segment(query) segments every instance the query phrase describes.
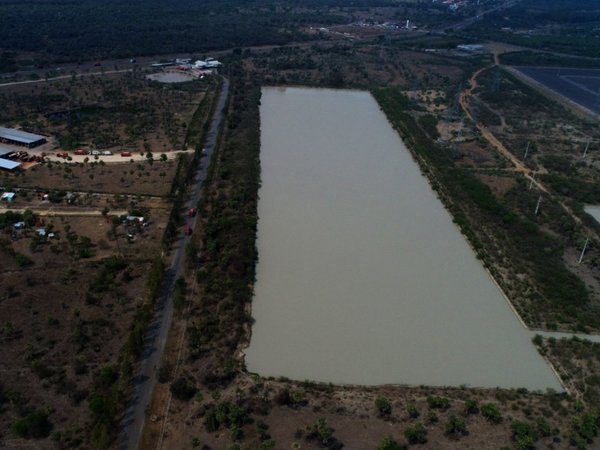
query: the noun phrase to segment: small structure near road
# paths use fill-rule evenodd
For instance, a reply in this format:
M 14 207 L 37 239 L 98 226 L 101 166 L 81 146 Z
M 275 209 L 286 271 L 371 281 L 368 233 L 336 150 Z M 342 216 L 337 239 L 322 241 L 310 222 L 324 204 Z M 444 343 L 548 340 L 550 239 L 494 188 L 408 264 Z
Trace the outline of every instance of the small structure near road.
M 4 192 L 0 197 L 0 201 L 12 202 L 14 199 L 16 195 L 14 192 Z

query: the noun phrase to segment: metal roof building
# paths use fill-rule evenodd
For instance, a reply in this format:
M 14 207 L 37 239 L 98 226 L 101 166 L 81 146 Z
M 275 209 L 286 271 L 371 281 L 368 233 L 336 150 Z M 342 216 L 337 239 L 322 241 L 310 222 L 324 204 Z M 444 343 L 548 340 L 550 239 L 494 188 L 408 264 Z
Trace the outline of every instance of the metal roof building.
M 4 159 L 0 158 L 0 169 L 9 170 L 13 170 L 19 167 L 20 167 L 21 163 L 16 161 L 12 161 L 7 159 Z
M 0 158 L 5 157 L 5 155 L 9 154 L 10 153 L 14 151 L 7 148 L 3 147 L 0 146 Z
M 2 127 L 0 127 L 0 142 L 3 142 L 18 145 L 25 146 L 29 148 L 35 147 L 42 144 L 46 142 L 46 137 L 18 130 Z

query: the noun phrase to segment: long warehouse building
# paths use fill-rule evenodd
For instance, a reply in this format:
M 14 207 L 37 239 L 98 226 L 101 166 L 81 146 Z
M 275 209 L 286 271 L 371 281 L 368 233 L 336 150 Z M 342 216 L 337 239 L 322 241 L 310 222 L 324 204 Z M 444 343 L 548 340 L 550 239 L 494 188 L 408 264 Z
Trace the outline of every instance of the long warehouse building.
M 46 141 L 46 137 L 26 132 L 19 130 L 2 127 L 0 127 L 0 143 L 4 143 L 28 147 L 29 148 L 33 148 L 40 145 L 44 144 Z
M 12 150 L 0 146 L 0 169 L 12 171 L 20 167 L 22 163 L 15 161 L 6 158 L 8 154 L 12 153 Z

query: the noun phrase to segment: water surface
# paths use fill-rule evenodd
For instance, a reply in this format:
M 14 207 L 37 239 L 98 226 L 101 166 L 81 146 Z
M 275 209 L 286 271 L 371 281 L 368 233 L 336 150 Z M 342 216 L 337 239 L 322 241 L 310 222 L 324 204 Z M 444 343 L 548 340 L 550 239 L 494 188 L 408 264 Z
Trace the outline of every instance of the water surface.
M 600 206 L 596 205 L 585 205 L 584 209 L 586 213 L 590 215 L 599 223 L 600 223 Z
M 436 196 L 370 94 L 365 92 L 291 88 L 264 88 L 261 103 L 261 177 L 258 234 L 259 259 L 252 314 L 256 320 L 246 358 L 247 368 L 264 376 L 284 376 L 294 379 L 339 383 L 456 385 L 518 387 L 562 390 L 558 380 L 531 343 L 531 333 L 523 328 Z

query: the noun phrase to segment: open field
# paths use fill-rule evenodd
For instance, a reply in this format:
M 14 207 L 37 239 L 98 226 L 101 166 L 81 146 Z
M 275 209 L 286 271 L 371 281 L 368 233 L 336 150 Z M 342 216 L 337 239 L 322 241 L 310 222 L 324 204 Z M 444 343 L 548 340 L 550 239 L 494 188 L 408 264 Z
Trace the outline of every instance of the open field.
M 17 197 L 0 208 L 0 359 L 0 447 L 71 448 L 109 448 L 132 386 L 132 381 L 162 277 L 162 259 L 172 239 L 180 233 L 180 206 L 185 195 L 184 180 L 190 159 L 187 152 L 168 152 L 170 157 L 161 157 L 161 153 L 176 146 L 197 149 L 203 139 L 205 124 L 211 113 L 210 82 L 187 83 L 173 89 L 146 80 L 142 75 L 128 74 L 57 81 L 43 85 L 3 87 L 0 92 L 6 103 L 3 120 L 55 136 L 48 147 L 125 148 L 140 154 L 141 160 L 129 161 L 115 154 L 116 164 L 85 155 L 77 161 L 48 161 L 32 165 L 24 172 L 0 174 L 1 191 L 14 190 Z
M 600 115 L 600 69 L 588 69 L 556 67 L 530 67 L 516 66 L 515 69 L 554 92 L 571 100 L 584 108 Z
M 0 291 L 0 344 L 1 374 L 0 391 L 4 399 L 9 398 L 0 417 L 0 446 L 5 448 L 22 447 L 23 441 L 17 437 L 35 437 L 40 446 L 78 447 L 91 440 L 90 432 L 104 408 L 115 407 L 108 399 L 115 384 L 127 382 L 120 378 L 118 367 L 124 344 L 137 309 L 145 299 L 148 271 L 162 243 L 162 237 L 168 212 L 160 209 L 148 212 L 153 224 L 146 228 L 123 224 L 101 216 L 42 216 L 22 214 L 24 219 L 33 223 L 20 230 L 13 230 L 10 213 L 2 214 L 4 226 L 0 238 L 0 269 L 2 280 Z M 26 423 L 32 417 L 43 417 L 41 425 L 24 425 L 23 429 L 16 428 L 18 423 Z M 37 228 L 44 228 L 48 237 L 37 236 Z M 53 443 L 41 440 L 50 435 Z
M 212 82 L 208 80 L 166 86 L 146 79 L 146 73 L 140 69 L 131 72 L 56 80 L 34 85 L 12 85 L 0 87 L 0 98 L 4 106 L 0 114 L 0 122 L 7 126 L 20 126 L 27 130 L 49 136 L 49 143 L 38 149 L 49 153 L 64 150 L 69 151 L 77 148 L 107 150 L 117 154 L 124 150 L 135 152 L 153 153 L 158 160 L 158 154 L 187 148 L 186 139 L 186 127 L 203 97 L 207 87 Z
M 120 194 L 140 194 L 164 196 L 169 194 L 176 165 L 175 161 L 156 161 L 150 164 L 144 157 L 145 161 L 106 164 L 94 161 L 83 163 L 70 163 L 50 162 L 43 164 L 38 164 L 19 174 L 0 174 L 0 184 L 7 189 L 14 187 L 29 188 L 49 191 L 54 190 Z

